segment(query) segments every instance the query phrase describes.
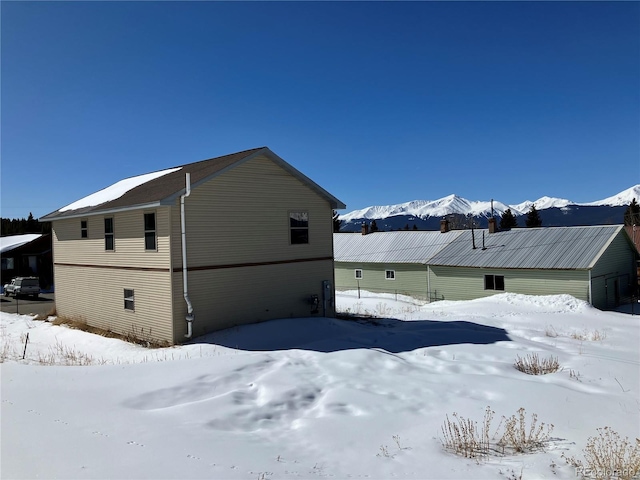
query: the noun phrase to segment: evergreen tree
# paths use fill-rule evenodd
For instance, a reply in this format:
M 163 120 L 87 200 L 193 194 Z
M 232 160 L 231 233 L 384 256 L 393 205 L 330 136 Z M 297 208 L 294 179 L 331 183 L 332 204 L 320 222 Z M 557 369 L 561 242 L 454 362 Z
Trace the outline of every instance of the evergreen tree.
M 539 227 L 542 225 L 542 221 L 537 210 L 536 209 L 534 204 L 532 204 L 530 209 L 527 214 L 526 223 L 527 228 Z
M 509 208 L 505 211 L 501 217 L 499 225 L 500 230 L 509 230 L 518 226 L 516 217 L 513 214 Z
M 370 231 L 371 233 L 376 232 L 379 230 L 375 219 L 371 221 L 370 227 Z
M 635 225 L 640 226 L 640 206 L 637 202 L 635 198 L 633 198 L 632 201 L 625 211 L 624 216 L 624 225 L 631 226 Z
M 417 225 L 415 223 L 412 228 L 414 231 L 417 231 L 418 229 Z
M 409 226 L 408 224 L 409 223 L 405 224 L 404 230 L 407 231 L 409 230 Z
M 333 232 L 337 234 L 340 230 L 342 222 L 339 218 L 338 212 L 335 210 L 333 210 Z

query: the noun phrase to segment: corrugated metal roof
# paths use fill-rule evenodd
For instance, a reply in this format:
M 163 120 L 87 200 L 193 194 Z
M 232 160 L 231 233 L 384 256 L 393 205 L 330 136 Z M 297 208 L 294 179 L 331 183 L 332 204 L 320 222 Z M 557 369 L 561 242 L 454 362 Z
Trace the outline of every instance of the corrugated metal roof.
M 451 231 L 443 234 L 438 231 L 396 231 L 392 232 L 377 232 L 364 235 L 357 233 L 334 233 L 334 261 L 343 262 L 392 263 L 424 263 L 439 251 L 448 245 L 464 232 L 462 231 Z
M 619 225 L 601 226 L 526 228 L 488 234 L 487 230 L 474 230 L 476 249 L 472 249 L 472 232 L 467 230 L 433 256 L 428 262 L 431 265 L 496 268 L 541 269 L 587 269 L 592 267 L 604 250 L 623 227 Z M 483 249 L 483 232 L 485 249 Z

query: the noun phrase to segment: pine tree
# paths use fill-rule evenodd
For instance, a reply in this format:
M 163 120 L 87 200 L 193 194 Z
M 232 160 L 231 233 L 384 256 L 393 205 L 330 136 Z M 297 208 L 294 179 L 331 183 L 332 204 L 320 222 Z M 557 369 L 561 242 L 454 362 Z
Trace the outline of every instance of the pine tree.
M 405 224 L 404 230 L 407 231 L 409 230 L 409 226 L 408 224 L 409 223 Z
M 534 204 L 532 204 L 530 209 L 528 213 L 527 212 L 526 227 L 529 228 L 539 227 L 542 225 L 542 221 L 537 210 L 536 209 Z
M 371 233 L 376 232 L 379 230 L 375 219 L 371 221 L 370 227 L 370 231 Z
M 501 217 L 499 225 L 500 230 L 509 230 L 518 226 L 516 217 L 513 214 L 509 208 L 505 211 Z
M 417 231 L 418 229 L 417 225 L 415 223 L 412 228 L 412 230 Z
M 342 222 L 343 221 L 339 219 L 339 215 L 337 211 L 333 209 L 333 232 L 337 234 L 340 230 Z
M 625 211 L 624 216 L 624 225 L 631 226 L 635 225 L 640 226 L 640 206 L 637 202 L 635 198 L 633 198 L 632 201 Z

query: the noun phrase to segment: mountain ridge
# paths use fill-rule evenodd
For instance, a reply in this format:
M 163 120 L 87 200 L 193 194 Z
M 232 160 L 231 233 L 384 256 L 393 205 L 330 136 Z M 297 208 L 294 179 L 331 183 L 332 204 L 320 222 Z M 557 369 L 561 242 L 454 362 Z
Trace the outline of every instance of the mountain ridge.
M 339 215 L 339 219 L 347 223 L 357 220 L 380 220 L 396 216 L 403 216 L 416 217 L 425 220 L 431 217 L 440 217 L 453 214 L 487 217 L 491 215 L 491 201 L 472 201 L 452 194 L 436 200 L 415 200 L 399 204 L 384 206 L 372 206 Z M 527 200 L 518 204 L 508 205 L 493 199 L 493 209 L 494 215 L 501 215 L 508 207 L 515 216 L 526 215 L 533 204 L 538 211 L 550 209 L 566 209 L 570 207 L 622 207 L 628 205 L 633 198 L 640 199 L 640 183 L 610 197 L 597 201 L 585 203 L 576 203 L 566 199 L 544 196 L 535 201 Z

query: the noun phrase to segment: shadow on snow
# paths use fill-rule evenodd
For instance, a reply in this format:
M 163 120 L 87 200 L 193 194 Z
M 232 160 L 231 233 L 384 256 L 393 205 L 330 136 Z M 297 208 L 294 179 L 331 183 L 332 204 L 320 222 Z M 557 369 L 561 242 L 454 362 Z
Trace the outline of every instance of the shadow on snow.
M 238 326 L 196 338 L 190 344 L 209 343 L 247 351 L 266 351 L 298 349 L 322 352 L 332 352 L 354 349 L 381 349 L 391 353 L 396 353 L 412 351 L 420 348 L 461 344 L 487 344 L 511 340 L 504 329 L 479 324 L 467 321 L 443 321 L 427 320 L 405 321 L 390 318 L 341 320 L 329 318 L 298 318 L 274 320 L 251 325 Z

